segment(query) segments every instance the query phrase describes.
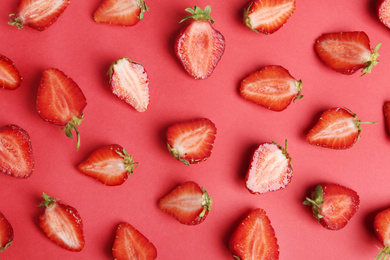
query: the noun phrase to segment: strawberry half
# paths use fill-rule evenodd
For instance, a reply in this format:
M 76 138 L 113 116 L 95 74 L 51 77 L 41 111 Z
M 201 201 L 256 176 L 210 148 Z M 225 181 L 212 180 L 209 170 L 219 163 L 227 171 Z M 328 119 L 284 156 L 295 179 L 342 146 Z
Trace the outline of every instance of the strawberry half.
M 71 1 L 67 0 L 20 0 L 17 7 L 18 13 L 16 14 L 10 14 L 10 21 L 8 24 L 15 26 L 19 29 L 22 29 L 26 25 L 34 29 L 41 31 L 45 30 L 55 22 L 63 13 Z
M 122 100 L 129 104 L 133 107 L 139 112 L 145 112 L 149 105 L 149 80 L 146 71 L 142 65 L 129 59 L 125 57 L 114 62 L 111 66 L 108 73 L 109 75 L 109 82 L 112 93 L 119 97 Z
M 287 21 L 291 17 L 295 10 L 296 6 L 296 0 L 254 0 L 249 3 L 247 8 L 244 11 L 244 21 L 247 27 L 256 32 L 261 32 L 265 34 L 271 34 L 275 32 L 281 28 Z
M 43 194 L 44 201 L 39 205 L 44 208 L 44 213 L 39 216 L 39 226 L 45 235 L 51 240 L 60 246 L 70 251 L 79 252 L 84 248 L 85 240 L 84 242 L 83 226 L 82 221 L 77 210 L 69 205 L 62 204 L 58 199 L 51 197 L 44 193 Z
M 360 125 L 363 124 L 373 124 L 378 122 L 363 122 L 357 119 L 357 115 L 346 109 L 342 108 L 332 108 L 327 110 L 323 113 L 315 126 L 311 129 L 307 135 L 307 140 L 310 144 L 324 147 L 334 149 L 346 149 L 351 147 L 357 142 L 360 137 L 362 129 Z
M 0 128 L 0 171 L 11 176 L 18 178 L 28 178 L 32 173 L 34 169 L 34 162 L 32 149 L 30 137 L 26 131 L 18 126 L 14 125 L 8 125 Z
M 303 97 L 301 94 L 302 85 L 302 81 L 294 79 L 287 70 L 281 66 L 275 65 L 271 65 L 263 68 L 262 69 L 251 74 L 241 82 L 240 95 L 245 99 L 260 105 L 274 111 L 281 111 L 285 109 L 294 101 Z
M 212 25 L 215 21 L 210 16 L 211 8 L 208 4 L 203 11 L 200 7 L 196 6 L 192 9 L 190 8 L 184 9 L 192 15 L 190 15 L 183 18 L 180 23 L 188 19 L 193 19 L 188 26 L 182 29 L 175 42 L 174 49 L 177 56 L 181 62 L 184 68 L 190 75 L 196 79 L 207 79 L 213 72 L 224 52 L 225 48 L 225 40 L 222 34 L 218 31 L 214 29 Z
M 376 235 L 381 242 L 384 246 L 384 247 L 380 252 L 375 259 L 377 260 L 388 259 L 390 258 L 390 209 L 386 209 L 378 213 L 375 217 L 373 227 L 374 225 L 375 233 Z
M 201 223 L 205 220 L 208 215 L 209 211 L 211 210 L 212 200 L 211 196 L 209 196 L 205 188 L 199 186 L 196 182 L 189 181 L 180 185 L 175 188 L 168 194 L 159 200 L 159 205 L 160 209 L 177 219 L 180 223 L 188 225 L 197 225 Z
M 83 119 L 83 111 L 87 103 L 84 94 L 77 84 L 60 70 L 53 68 L 44 69 L 37 95 L 36 106 L 39 114 L 42 119 L 47 122 L 58 125 L 63 126 L 62 130 L 69 138 L 73 138 L 72 130 L 76 131 L 77 139 L 77 150 L 79 149 L 80 143 L 80 135 L 77 126 L 80 125 Z
M 13 229 L 10 223 L 9 222 L 1 212 L 0 213 L 0 253 L 10 247 L 13 241 L 14 235 Z
M 174 124 L 169 127 L 166 134 L 167 138 L 167 143 L 168 149 L 173 156 L 188 166 L 191 164 L 198 163 L 207 160 L 211 155 L 216 135 L 217 130 L 213 122 L 205 118 L 201 118 Z
M 155 246 L 141 233 L 136 229 L 128 223 L 124 222 L 124 223 L 119 224 L 117 229 L 113 247 L 112 252 L 114 259 L 119 260 L 153 260 L 157 258 L 157 250 Z
M 2 55 L 0 55 L 0 87 L 6 89 L 13 90 L 19 87 L 22 81 L 22 78 L 14 63 L 8 58 Z
M 362 31 L 355 31 L 353 32 L 345 32 L 324 34 L 316 39 L 315 49 L 321 60 L 331 68 L 338 72 L 349 75 L 355 73 L 357 70 L 362 69 L 363 76 L 366 73 L 370 73 L 373 67 L 378 64 L 377 59 L 379 55 L 378 50 L 381 44 L 380 43 L 372 50 L 370 46 L 370 40 L 366 33 Z
M 376 7 L 377 11 L 377 15 L 381 23 L 382 22 L 386 27 L 390 27 L 390 1 L 388 0 L 377 0 Z
M 311 206 L 314 217 L 317 218 L 321 225 L 326 228 L 332 230 L 340 230 L 346 226 L 357 211 L 360 205 L 360 199 L 357 193 L 352 189 L 336 184 L 322 184 L 316 186 L 315 190 L 311 194 L 311 198 L 306 198 L 304 205 Z
M 254 259 L 259 260 L 275 260 L 279 259 L 279 247 L 275 233 L 270 221 L 265 210 L 259 208 L 252 211 L 237 227 L 231 237 L 229 243 L 229 247 L 235 259 L 246 260 L 250 260 Z
M 133 171 L 138 167 L 138 163 L 134 161 L 132 156 L 128 154 L 126 150 L 121 146 L 116 144 L 112 144 L 100 148 L 93 152 L 88 158 L 88 159 L 78 165 L 79 170 L 86 175 L 96 179 L 102 183 L 109 186 L 114 186 L 123 184 L 129 177 L 129 173 L 133 173 Z
M 384 113 L 386 129 L 387 129 L 387 132 L 390 136 L 390 101 L 386 101 L 384 104 L 383 109 L 383 113 Z

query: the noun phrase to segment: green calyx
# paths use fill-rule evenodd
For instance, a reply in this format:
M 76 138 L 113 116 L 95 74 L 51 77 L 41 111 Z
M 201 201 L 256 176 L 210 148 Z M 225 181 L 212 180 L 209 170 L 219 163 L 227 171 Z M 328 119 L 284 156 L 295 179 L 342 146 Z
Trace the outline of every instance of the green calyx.
M 371 54 L 366 62 L 366 66 L 365 67 L 362 71 L 362 75 L 361 76 L 365 75 L 367 73 L 371 73 L 372 68 L 380 62 L 376 59 L 380 56 L 378 52 L 378 51 L 381 45 L 381 43 L 380 43 L 376 45 L 374 49 L 374 52 Z
M 143 20 L 144 16 L 144 12 L 149 10 L 149 8 L 146 4 L 144 0 L 137 0 L 137 4 L 141 10 L 140 15 L 140 20 Z
M 358 141 L 360 137 L 362 129 L 361 126 L 361 124 L 374 124 L 378 123 L 377 121 L 369 122 L 361 121 L 357 119 L 357 115 L 354 113 L 349 109 L 345 107 L 343 108 L 348 111 L 354 118 L 354 122 L 356 126 L 358 129 L 358 135 L 356 141 Z
M 130 62 L 130 63 L 134 63 L 137 64 L 142 65 L 142 64 L 132 60 L 126 57 L 123 57 L 113 62 L 110 67 L 107 74 L 108 74 L 109 79 L 109 83 L 111 83 L 113 72 L 114 74 L 114 67 L 119 63 L 126 60 Z
M 19 17 L 14 18 L 12 17 L 16 14 L 11 14 L 9 15 L 10 21 L 7 23 L 10 25 L 15 26 L 19 29 L 23 29 L 24 27 L 22 19 Z
M 195 20 L 200 20 L 209 21 L 213 24 L 215 22 L 213 18 L 210 16 L 209 16 L 211 12 L 211 6 L 209 5 L 207 5 L 204 10 L 204 12 L 200 7 L 196 6 L 192 7 L 194 8 L 188 8 L 184 10 L 188 12 L 192 15 L 190 15 L 185 17 L 178 23 L 181 23 L 186 20 L 191 18 Z
M 253 4 L 253 3 L 252 1 L 244 11 L 244 22 L 247 27 L 253 31 L 257 33 L 259 32 L 259 31 L 253 28 L 250 22 L 249 13 L 250 15 L 250 10 Z
M 116 151 L 122 158 L 123 156 L 125 168 L 127 172 L 131 174 L 135 171 L 139 164 L 138 162 L 134 162 L 134 160 L 132 156 L 128 154 L 128 152 L 124 149 L 123 148 L 122 152 L 118 151 Z
M 74 116 L 72 120 L 67 123 L 62 129 L 62 130 L 66 135 L 68 137 L 73 139 L 73 136 L 72 131 L 73 129 L 76 133 L 77 139 L 77 143 L 76 147 L 78 151 L 79 150 L 80 144 L 80 136 L 79 131 L 77 126 L 80 125 L 83 119 L 83 115 L 82 113 L 80 117 Z
M 40 204 L 39 205 L 39 206 L 44 208 L 44 209 L 52 207 L 57 200 L 58 202 L 58 199 L 48 196 L 46 193 L 42 193 L 44 194 L 42 195 L 44 199 L 44 201 Z
M 311 198 L 306 197 L 306 199 L 303 203 L 304 205 L 311 206 L 312 208 L 313 214 L 318 220 L 324 217 L 320 214 L 321 212 L 321 207 L 324 201 L 323 198 L 323 190 L 321 185 L 317 185 L 314 192 L 312 192 L 311 197 Z
M 385 246 L 387 247 L 383 248 L 375 258 L 374 260 L 383 260 L 390 259 L 390 248 L 389 246 Z
M 167 143 L 167 145 L 168 149 L 172 156 L 183 163 L 188 166 L 190 166 L 189 160 L 188 162 L 186 159 L 181 158 L 181 156 L 178 150 L 177 149 L 172 147 Z
M 209 195 L 204 187 L 202 187 L 203 194 L 202 197 L 202 201 L 203 211 L 200 213 L 199 218 L 201 218 L 205 216 L 206 212 L 210 211 L 211 209 L 212 203 L 212 199 L 210 195 Z
M 304 97 L 301 93 L 302 87 L 303 85 L 302 80 L 298 80 L 297 82 L 296 80 L 296 85 L 298 92 L 297 96 L 293 99 L 293 102 L 296 102 L 294 101 L 300 99 Z
M 286 138 L 285 143 L 285 147 L 284 147 L 278 143 L 274 141 L 272 141 L 272 143 L 278 146 L 278 147 L 286 157 L 287 159 L 291 160 L 291 156 L 290 158 L 288 151 L 287 147 L 288 149 L 288 143 Z

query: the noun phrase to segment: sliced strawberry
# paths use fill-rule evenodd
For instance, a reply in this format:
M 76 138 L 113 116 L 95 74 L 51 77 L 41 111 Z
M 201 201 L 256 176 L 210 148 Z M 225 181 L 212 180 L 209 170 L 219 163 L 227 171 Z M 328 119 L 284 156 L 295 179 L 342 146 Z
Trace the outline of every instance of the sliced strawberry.
M 251 74 L 241 82 L 240 93 L 243 98 L 265 107 L 274 111 L 281 111 L 285 109 L 294 101 L 303 97 L 300 93 L 302 88 L 302 81 L 294 79 L 287 70 L 281 66 L 275 65 L 271 65 L 262 68 L 262 69 Z
M 386 27 L 390 27 L 390 1 L 388 0 L 377 0 L 377 7 L 376 5 L 377 11 L 377 15 L 379 19 Z
M 208 159 L 210 157 L 213 147 L 217 130 L 213 122 L 205 118 L 201 118 L 174 124 L 169 127 L 166 134 L 167 136 L 167 145 L 170 152 L 174 157 L 188 166 L 191 164 L 198 163 Z
M 357 142 L 360 137 L 362 129 L 360 125 L 363 124 L 373 124 L 377 122 L 363 122 L 357 119 L 357 115 L 346 109 L 342 108 L 332 108 L 327 110 L 322 114 L 317 123 L 309 132 L 307 136 L 307 140 L 310 144 L 329 148 L 334 149 L 346 149 L 351 147 Z
M 63 13 L 71 1 L 67 0 L 20 0 L 17 8 L 18 12 L 17 14 L 11 14 L 9 24 L 21 29 L 26 25 L 34 29 L 41 31 L 45 30 L 55 22 Z
M 193 19 L 188 26 L 182 29 L 181 33 L 176 38 L 174 49 L 177 56 L 181 62 L 184 68 L 190 75 L 196 79 L 207 79 L 213 72 L 224 52 L 225 46 L 225 40 L 222 34 L 218 31 L 214 29 L 212 25 L 215 21 L 209 15 L 211 11 L 211 6 L 206 6 L 204 10 L 195 5 L 193 9 L 189 8 L 185 10 L 192 15 L 184 17 L 180 22 L 182 22 L 191 18 Z
M 13 229 L 10 223 L 9 222 L 1 212 L 0 213 L 0 252 L 1 252 L 5 250 L 9 247 L 10 247 L 13 241 L 14 235 Z
M 229 242 L 229 247 L 235 259 L 246 260 L 275 260 L 279 259 L 279 247 L 275 233 L 270 221 L 265 210 L 259 208 L 252 211 L 238 226 L 232 235 Z
M 2 55 L 0 55 L 0 86 L 1 88 L 13 90 L 19 87 L 22 81 L 22 78 L 14 63 L 8 58 Z
M 44 208 L 44 213 L 39 218 L 39 226 L 45 235 L 51 240 L 60 246 L 70 251 L 79 252 L 84 248 L 85 240 L 84 242 L 83 226 L 82 221 L 77 210 L 69 205 L 62 204 L 58 199 L 51 197 L 44 193 L 42 198 L 46 199 L 40 205 Z
M 257 32 L 261 32 L 265 34 L 271 34 L 275 32 L 281 28 L 287 21 L 291 17 L 295 10 L 296 6 L 296 0 L 254 0 L 249 3 L 247 8 L 244 11 L 244 21 L 247 27 Z
M 384 104 L 383 109 L 383 113 L 384 113 L 386 129 L 387 129 L 387 132 L 390 136 L 390 101 L 386 101 Z
M 149 80 L 146 71 L 142 65 L 127 58 L 121 58 L 112 64 L 109 70 L 110 85 L 112 93 L 119 97 L 122 100 L 129 104 L 133 107 L 139 112 L 145 112 L 149 105 Z
M 112 251 L 114 259 L 119 260 L 153 260 L 157 258 L 157 250 L 155 246 L 141 233 L 136 229 L 128 223 L 124 222 L 124 223 L 119 224 L 117 229 L 113 247 Z
M 324 34 L 317 39 L 315 45 L 315 49 L 321 60 L 331 68 L 341 73 L 351 75 L 361 68 L 363 74 L 370 73 L 373 66 L 378 64 L 377 58 L 379 57 L 378 50 L 381 44 L 376 45 L 375 49 L 372 51 L 369 38 L 365 32 L 359 31 L 355 31 L 353 32 L 345 32 Z
M 196 183 L 191 181 L 188 181 L 178 186 L 165 196 L 159 200 L 159 205 L 160 209 L 176 218 L 180 223 L 188 225 L 197 225 L 201 223 L 205 220 L 208 215 L 209 211 L 211 210 L 212 200 L 211 196 L 209 196 L 205 188 L 201 187 Z
M 315 218 L 317 218 L 323 227 L 332 230 L 340 230 L 346 226 L 357 211 L 360 205 L 360 199 L 357 193 L 352 189 L 336 184 L 322 184 L 316 186 L 315 191 L 313 191 L 310 198 L 306 198 L 304 204 L 312 207 L 312 211 Z
M 77 149 L 79 149 L 80 143 L 80 137 L 77 125 L 80 125 L 83 119 L 83 111 L 86 105 L 86 99 L 82 91 L 77 84 L 60 70 L 53 68 L 44 69 L 37 95 L 36 105 L 37 109 L 40 116 L 44 121 L 62 126 L 64 126 L 62 130 L 68 137 L 73 138 L 71 130 L 75 131 L 77 135 Z
M 17 178 L 28 178 L 32 173 L 34 169 L 34 161 L 31 143 L 30 138 L 27 132 L 18 126 L 14 125 L 8 125 L 0 128 L 0 172 L 10 175 Z
M 291 163 L 291 158 L 287 151 L 287 139 L 286 141 L 285 148 L 275 142 L 271 143 L 264 143 L 259 146 L 253 154 L 249 168 L 246 177 L 246 186 L 249 191 L 254 194 L 260 194 L 285 188 L 290 182 L 292 177 L 293 171 Z
M 390 208 L 380 212 L 375 216 L 374 223 L 375 234 L 384 246 L 384 247 L 380 252 L 375 259 L 381 260 L 382 259 L 386 259 L 390 258 Z
M 100 148 L 95 151 L 90 155 L 88 159 L 78 165 L 78 169 L 85 174 L 96 179 L 106 185 L 110 186 L 114 186 L 123 184 L 129 177 L 129 173 L 133 173 L 133 171 L 138 167 L 138 163 L 134 161 L 132 156 L 128 154 L 126 150 L 121 146 L 116 144 L 112 144 Z

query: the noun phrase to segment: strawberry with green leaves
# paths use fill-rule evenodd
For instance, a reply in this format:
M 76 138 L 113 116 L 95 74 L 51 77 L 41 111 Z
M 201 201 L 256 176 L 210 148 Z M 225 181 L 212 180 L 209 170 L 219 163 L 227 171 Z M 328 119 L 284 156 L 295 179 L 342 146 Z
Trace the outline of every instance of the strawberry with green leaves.
M 0 88 L 2 88 L 12 90 L 16 89 L 21 85 L 22 79 L 22 78 L 14 63 L 8 58 L 2 55 L 0 55 Z
M 381 260 L 390 259 L 390 208 L 380 211 L 375 217 L 373 226 L 374 226 L 375 233 L 378 238 L 384 246 L 384 247 L 380 252 L 375 259 L 376 260 Z
M 14 238 L 14 234 L 12 226 L 10 223 L 0 211 L 0 252 L 4 251 L 5 250 L 10 247 L 12 243 Z

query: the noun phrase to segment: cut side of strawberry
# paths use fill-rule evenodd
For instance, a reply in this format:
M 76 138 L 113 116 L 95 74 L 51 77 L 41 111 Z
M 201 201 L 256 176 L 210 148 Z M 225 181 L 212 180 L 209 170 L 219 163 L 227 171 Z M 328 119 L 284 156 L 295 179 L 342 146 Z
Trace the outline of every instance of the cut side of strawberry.
M 390 208 L 382 211 L 378 213 L 375 217 L 373 226 L 374 226 L 375 233 L 378 238 L 384 246 L 384 247 L 380 252 L 375 259 L 378 260 L 386 259 L 390 258 Z
M 377 0 L 377 15 L 381 23 L 382 22 L 386 27 L 390 27 L 390 1 L 388 0 Z
M 0 211 L 0 252 L 4 251 L 5 250 L 10 247 L 12 243 L 14 238 L 14 234 L 12 226 L 2 213 Z
M 9 90 L 13 90 L 19 87 L 22 81 L 22 78 L 14 63 L 8 58 L 2 55 L 0 55 L 0 88 L 9 89 Z
M 188 225 L 197 225 L 203 222 L 206 218 L 210 210 L 211 210 L 212 200 L 211 196 L 209 196 L 205 188 L 201 187 L 196 183 L 191 181 L 189 181 L 180 185 L 175 188 L 168 194 L 159 200 L 159 205 L 160 209 L 177 219 L 180 223 Z
M 240 95 L 245 99 L 260 105 L 274 111 L 281 111 L 285 109 L 294 101 L 303 97 L 301 94 L 302 85 L 302 81 L 294 79 L 287 70 L 281 66 L 275 65 L 271 65 L 263 68 L 262 69 L 251 74 L 241 82 L 240 91 Z
M 384 104 L 383 109 L 384 116 L 385 118 L 385 122 L 387 133 L 389 136 L 390 134 L 390 101 L 386 101 Z

